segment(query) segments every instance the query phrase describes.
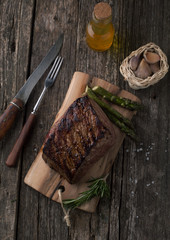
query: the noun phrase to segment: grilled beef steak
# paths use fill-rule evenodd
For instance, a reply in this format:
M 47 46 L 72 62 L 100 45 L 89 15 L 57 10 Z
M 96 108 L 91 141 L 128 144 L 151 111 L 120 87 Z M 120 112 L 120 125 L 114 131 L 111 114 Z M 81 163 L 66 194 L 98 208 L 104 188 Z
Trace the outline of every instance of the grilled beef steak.
M 44 145 L 43 152 L 43 158 L 48 165 L 55 170 L 62 176 L 70 183 L 74 183 L 78 182 L 81 177 L 86 173 L 91 166 L 93 164 L 104 155 L 109 148 L 114 145 L 115 137 L 114 130 L 110 122 L 104 113 L 101 109 L 96 103 L 86 96 L 76 99 L 71 105 L 65 113 L 52 127 L 46 138 Z

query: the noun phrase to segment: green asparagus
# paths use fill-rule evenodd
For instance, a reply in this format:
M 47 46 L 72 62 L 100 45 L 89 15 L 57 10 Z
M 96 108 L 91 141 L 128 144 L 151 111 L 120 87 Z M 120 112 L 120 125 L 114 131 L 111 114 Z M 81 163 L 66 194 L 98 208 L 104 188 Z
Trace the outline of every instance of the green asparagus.
M 105 114 L 107 115 L 111 122 L 112 122 L 117 126 L 119 127 L 122 132 L 123 132 L 131 138 L 136 141 L 139 141 L 138 137 L 134 131 L 127 126 L 122 122 L 118 120 L 115 116 L 111 114 L 106 110 L 104 110 Z
M 113 103 L 129 110 L 138 110 L 143 109 L 143 105 L 141 104 L 126 98 L 123 98 L 115 95 L 109 92 L 103 88 L 99 86 L 96 86 L 92 88 L 92 90 L 93 92 L 98 94 L 104 98 L 105 99 Z
M 107 110 L 107 112 L 109 112 L 113 115 L 120 121 L 122 122 L 130 128 L 134 130 L 134 127 L 132 123 L 129 119 L 126 118 L 117 111 L 111 107 L 105 102 L 101 100 L 96 95 L 92 90 L 91 88 L 87 86 L 86 88 L 86 92 L 89 97 L 90 98 L 94 100 L 101 108 Z

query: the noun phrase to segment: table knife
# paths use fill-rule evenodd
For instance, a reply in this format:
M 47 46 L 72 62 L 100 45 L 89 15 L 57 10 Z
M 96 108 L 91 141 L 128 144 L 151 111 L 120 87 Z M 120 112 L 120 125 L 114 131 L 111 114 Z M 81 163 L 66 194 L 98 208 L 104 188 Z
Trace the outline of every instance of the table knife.
M 54 45 L 51 48 L 47 54 L 43 59 L 39 65 L 29 77 L 25 83 L 21 88 L 9 105 L 5 111 L 0 117 L 0 140 L 4 137 L 7 132 L 11 127 L 18 113 L 19 112 L 23 109 L 32 91 L 35 86 L 44 73 L 53 61 L 59 52 L 62 46 L 64 36 L 65 35 L 61 34 Z
M 34 124 L 36 118 L 36 114 L 42 100 L 48 88 L 52 87 L 57 76 L 63 61 L 63 58 L 58 56 L 57 56 L 51 69 L 45 80 L 43 90 L 39 98 L 27 120 L 16 142 L 12 150 L 7 159 L 6 164 L 9 167 L 13 167 L 16 165 L 19 154 L 26 141 L 28 138 L 30 132 L 32 132 L 31 130 Z

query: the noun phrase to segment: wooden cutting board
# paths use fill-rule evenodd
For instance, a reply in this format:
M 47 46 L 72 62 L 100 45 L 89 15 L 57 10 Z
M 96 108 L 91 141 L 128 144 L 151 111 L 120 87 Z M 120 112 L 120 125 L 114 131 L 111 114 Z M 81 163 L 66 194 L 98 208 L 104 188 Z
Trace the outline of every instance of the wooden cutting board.
M 116 138 L 116 142 L 113 147 L 109 150 L 105 156 L 98 160 L 98 162 L 93 165 L 85 176 L 81 179 L 81 183 L 75 184 L 70 184 L 65 180 L 62 181 L 62 185 L 65 187 L 65 191 L 62 194 L 62 198 L 65 199 L 76 198 L 82 192 L 88 189 L 88 185 L 86 182 L 92 177 L 96 178 L 107 175 L 111 168 L 117 154 L 125 136 L 117 127 L 113 124 L 115 130 Z M 43 146 L 42 146 L 36 158 L 32 164 L 24 180 L 25 183 L 36 190 L 55 201 L 59 202 L 58 191 L 55 190 L 60 181 L 60 175 L 56 172 L 48 167 L 42 158 L 42 152 Z M 131 99 L 132 100 L 140 102 L 140 101 L 137 97 L 126 91 L 120 90 L 117 86 L 113 85 L 108 82 L 81 72 L 75 72 L 71 81 L 70 85 L 63 103 L 58 113 L 57 114 L 54 122 L 56 122 L 64 113 L 67 109 L 77 98 L 82 96 L 82 94 L 85 90 L 87 84 L 92 87 L 96 85 L 100 85 L 111 92 L 119 96 Z M 99 199 L 95 198 L 80 207 L 83 210 L 89 212 L 94 212 L 98 203 Z M 131 119 L 135 113 L 117 106 L 113 104 L 113 107 L 126 117 Z

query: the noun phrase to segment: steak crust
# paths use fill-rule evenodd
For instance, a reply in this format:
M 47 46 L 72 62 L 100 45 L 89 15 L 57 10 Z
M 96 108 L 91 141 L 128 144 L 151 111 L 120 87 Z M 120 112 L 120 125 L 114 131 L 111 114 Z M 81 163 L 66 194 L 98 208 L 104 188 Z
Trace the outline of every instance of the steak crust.
M 112 125 L 107 117 L 98 105 L 92 100 L 85 96 L 74 101 L 62 117 L 53 125 L 48 134 L 45 140 L 43 151 L 43 158 L 48 165 L 55 170 L 62 176 L 70 183 L 74 183 L 78 182 L 81 178 L 96 161 L 101 158 L 114 143 L 115 139 L 115 134 Z

